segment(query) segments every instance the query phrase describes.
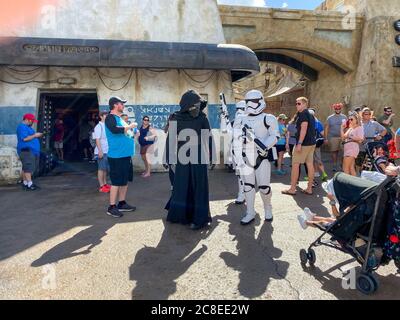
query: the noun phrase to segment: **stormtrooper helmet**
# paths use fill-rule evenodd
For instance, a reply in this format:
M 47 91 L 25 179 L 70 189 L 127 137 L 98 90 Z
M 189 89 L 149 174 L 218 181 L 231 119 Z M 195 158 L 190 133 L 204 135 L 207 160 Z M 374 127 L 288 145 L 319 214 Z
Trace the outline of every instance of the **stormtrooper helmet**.
M 246 107 L 246 102 L 244 101 L 239 101 L 236 105 L 236 111 L 245 111 Z
M 257 115 L 262 113 L 266 107 L 266 103 L 264 99 L 263 95 L 260 91 L 256 90 L 251 90 L 246 94 L 245 98 L 246 108 L 246 112 L 251 115 Z

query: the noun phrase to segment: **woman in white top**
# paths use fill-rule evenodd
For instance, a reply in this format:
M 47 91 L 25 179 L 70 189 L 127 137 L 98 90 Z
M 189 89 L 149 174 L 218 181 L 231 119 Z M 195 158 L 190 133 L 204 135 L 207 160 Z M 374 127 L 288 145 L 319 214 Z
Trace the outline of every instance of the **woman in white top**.
M 100 187 L 98 192 L 105 193 L 110 193 L 111 186 L 107 184 L 107 174 L 109 170 L 108 158 L 107 157 L 109 146 L 108 148 L 108 143 L 105 130 L 105 120 L 109 112 L 100 112 L 99 117 L 100 117 L 100 121 L 95 128 L 93 134 L 93 139 L 95 139 L 96 145 L 94 152 L 97 158 L 98 164 L 98 179 Z

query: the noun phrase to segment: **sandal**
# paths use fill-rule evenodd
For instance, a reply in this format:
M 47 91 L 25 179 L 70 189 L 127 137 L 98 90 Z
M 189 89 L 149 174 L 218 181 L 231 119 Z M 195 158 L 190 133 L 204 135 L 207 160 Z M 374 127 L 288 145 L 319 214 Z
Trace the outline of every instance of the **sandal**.
M 296 192 L 293 193 L 288 190 L 284 190 L 280 192 L 284 195 L 286 195 L 295 196 L 296 194 Z
M 302 189 L 301 188 L 301 192 L 304 194 L 311 196 L 313 195 L 313 192 L 311 192 L 311 193 L 306 190 Z

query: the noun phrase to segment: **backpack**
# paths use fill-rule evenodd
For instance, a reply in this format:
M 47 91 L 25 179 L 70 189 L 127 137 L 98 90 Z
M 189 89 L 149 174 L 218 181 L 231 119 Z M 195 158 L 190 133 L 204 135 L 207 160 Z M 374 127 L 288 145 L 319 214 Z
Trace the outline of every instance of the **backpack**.
M 319 148 L 324 144 L 325 140 L 321 133 L 316 129 L 316 148 Z

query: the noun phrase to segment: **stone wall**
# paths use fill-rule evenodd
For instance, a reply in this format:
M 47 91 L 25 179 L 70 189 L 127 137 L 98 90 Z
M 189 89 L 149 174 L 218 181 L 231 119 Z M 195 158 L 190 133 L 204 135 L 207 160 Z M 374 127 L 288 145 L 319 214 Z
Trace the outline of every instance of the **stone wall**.
M 117 95 L 128 99 L 126 112 L 139 123 L 143 112 L 149 112 L 150 118 L 161 115 L 166 120 L 169 114 L 177 109 L 182 93 L 189 89 L 195 89 L 207 97 L 210 105 L 207 111 L 213 127 L 218 128 L 218 113 L 219 93 L 224 90 L 228 103 L 234 103 L 230 72 L 207 70 L 175 70 L 111 69 L 44 67 L 37 69 L 33 67 L 17 67 L 18 70 L 36 70 L 30 73 L 16 72 L 5 66 L 0 68 L 0 79 L 11 82 L 40 81 L 56 80 L 61 77 L 72 77 L 76 79 L 76 85 L 61 85 L 54 81 L 48 84 L 35 82 L 21 85 L 0 83 L 0 143 L 2 150 L 6 150 L 5 146 L 16 147 L 15 129 L 23 114 L 29 112 L 37 114 L 40 92 L 49 90 L 56 92 L 67 90 L 96 90 L 100 108 L 107 109 L 109 96 Z M 4 28 L 0 30 L 0 36 L 43 37 L 89 39 L 134 40 L 209 43 L 224 43 L 225 41 L 216 0 L 154 0 L 150 1 L 132 0 L 121 0 L 117 1 L 107 0 L 59 0 L 57 6 L 47 6 L 38 11 L 39 15 L 34 23 L 25 23 L 11 29 Z M 4 173 L 0 180 L 17 178 L 16 171 L 8 171 L 3 168 L 6 162 L 1 160 Z M 162 149 L 165 138 L 163 131 L 158 130 L 160 137 L 158 143 Z M 137 156 L 135 160 L 135 167 L 143 166 Z M 157 119 L 158 128 L 164 125 Z M 215 129 L 214 133 L 218 138 L 219 130 Z M 100 76 L 106 85 L 101 82 Z

